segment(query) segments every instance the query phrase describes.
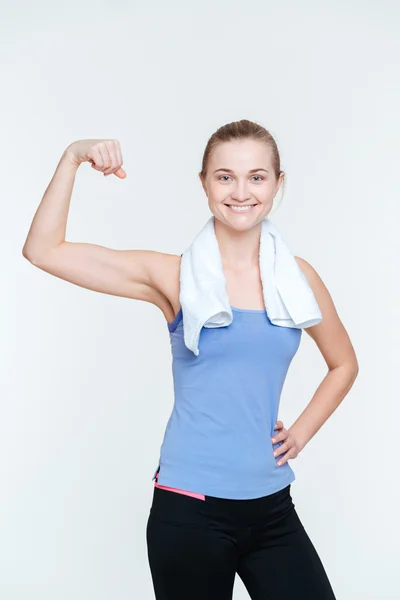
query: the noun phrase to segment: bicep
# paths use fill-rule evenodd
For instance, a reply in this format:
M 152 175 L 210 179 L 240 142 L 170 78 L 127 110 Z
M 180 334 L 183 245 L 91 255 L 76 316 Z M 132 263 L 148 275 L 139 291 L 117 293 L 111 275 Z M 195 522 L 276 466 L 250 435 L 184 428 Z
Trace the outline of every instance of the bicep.
M 59 246 L 46 252 L 35 264 L 39 268 L 57 277 L 74 284 L 97 292 L 154 302 L 156 294 L 161 294 L 162 276 L 170 255 L 148 250 L 117 250 L 94 244 L 84 243 L 64 242 Z

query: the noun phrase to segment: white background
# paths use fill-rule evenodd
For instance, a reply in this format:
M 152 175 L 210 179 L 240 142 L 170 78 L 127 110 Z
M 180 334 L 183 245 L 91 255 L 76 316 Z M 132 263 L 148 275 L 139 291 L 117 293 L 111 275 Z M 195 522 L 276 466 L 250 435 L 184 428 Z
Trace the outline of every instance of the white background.
M 273 219 L 293 253 L 309 261 L 324 280 L 355 347 L 361 374 L 346 399 L 292 465 L 297 477 L 291 491 L 297 511 L 323 561 L 338 600 L 398 600 L 399 484 L 398 480 L 399 258 L 399 6 L 396 1 L 299 2 L 231 1 L 176 2 L 69 2 L 3 3 L 1 10 L 1 204 L 0 509 L 0 597 L 5 600 L 121 600 L 154 598 L 147 558 L 145 531 L 152 495 L 152 477 L 173 399 L 170 346 L 164 315 L 152 304 L 90 292 L 40 271 L 22 257 L 21 251 L 35 211 L 67 144 L 82 138 L 117 138 L 121 144 L 127 178 L 105 177 L 85 163 L 76 175 L 66 239 L 119 248 L 151 249 L 181 255 L 211 214 L 197 175 L 207 138 L 222 124 L 245 118 L 261 123 L 275 136 L 287 176 L 285 196 Z M 306 405 L 325 374 L 326 366 L 315 344 L 305 333 L 282 392 L 280 417 L 288 427 Z M 238 577 L 233 597 L 237 600 L 249 597 Z

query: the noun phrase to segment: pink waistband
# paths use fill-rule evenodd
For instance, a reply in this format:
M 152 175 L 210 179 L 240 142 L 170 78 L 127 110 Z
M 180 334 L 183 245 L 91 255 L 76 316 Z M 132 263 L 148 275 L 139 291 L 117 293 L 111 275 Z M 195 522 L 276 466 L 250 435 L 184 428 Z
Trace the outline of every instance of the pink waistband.
M 205 500 L 205 495 L 203 494 L 188 491 L 171 487 L 165 486 L 158 484 L 157 480 L 155 480 L 154 485 L 158 488 L 174 492 L 193 497 L 198 499 Z

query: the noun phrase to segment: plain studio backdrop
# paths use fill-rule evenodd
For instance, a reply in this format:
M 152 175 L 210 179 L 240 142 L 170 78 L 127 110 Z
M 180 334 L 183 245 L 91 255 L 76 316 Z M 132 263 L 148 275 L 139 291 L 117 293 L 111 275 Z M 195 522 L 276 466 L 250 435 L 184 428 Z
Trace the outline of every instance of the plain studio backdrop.
M 147 249 L 182 254 L 211 214 L 197 175 L 207 138 L 222 124 L 245 118 L 259 122 L 275 136 L 287 178 L 284 199 L 271 217 L 294 254 L 310 261 L 325 282 L 355 347 L 360 366 L 359 378 L 343 403 L 292 464 L 297 476 L 291 491 L 298 512 L 324 564 L 338 600 L 398 600 L 399 482 L 398 478 L 399 366 L 399 182 L 399 5 L 395 2 L 309 2 L 221 1 L 150 3 L 69 0 L 61 5 L 51 2 L 4 4 L 1 9 L 2 94 L 1 99 L 1 266 L 0 563 L 0 597 L 5 600 L 121 600 L 154 598 L 147 558 L 145 531 L 153 490 L 152 478 L 173 400 L 170 343 L 162 311 L 148 303 L 91 292 L 38 270 L 20 254 L 32 219 L 65 147 L 75 139 L 118 138 L 128 178 L 105 177 L 85 164 L 79 168 L 71 203 L 66 240 L 94 243 L 118 249 Z M 315 343 L 305 334 L 288 374 L 281 398 L 280 417 L 288 428 L 307 404 L 327 370 Z M 234 599 L 249 598 L 240 578 L 236 578 Z

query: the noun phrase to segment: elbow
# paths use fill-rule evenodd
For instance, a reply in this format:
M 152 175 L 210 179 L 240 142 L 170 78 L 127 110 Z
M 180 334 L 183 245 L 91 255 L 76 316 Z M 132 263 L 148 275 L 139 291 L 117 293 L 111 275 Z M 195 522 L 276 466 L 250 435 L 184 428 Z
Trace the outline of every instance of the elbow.
M 31 251 L 28 250 L 26 246 L 25 245 L 22 249 L 22 256 L 27 260 L 32 263 L 34 263 L 34 260 Z
M 25 245 L 22 249 L 22 256 L 32 264 L 37 267 L 39 264 L 37 253 L 36 254 L 30 249 Z
M 352 386 L 357 377 L 359 373 L 359 365 L 357 357 L 355 352 L 353 348 L 349 355 L 342 365 L 343 367 Z
M 22 256 L 30 262 L 31 262 L 30 254 L 25 245 L 24 246 L 22 249 Z
M 335 366 L 329 368 L 329 372 L 337 372 L 340 376 L 342 378 L 343 386 L 348 392 L 351 388 L 357 378 L 359 371 L 359 365 L 357 359 L 353 358 Z
M 358 362 L 356 358 L 355 358 L 345 366 L 347 375 L 348 385 L 349 390 L 353 385 L 358 376 L 359 372 L 359 366 Z
M 356 359 L 354 363 L 352 366 L 352 370 L 353 384 L 354 382 L 358 376 L 359 372 L 359 364 L 357 360 Z
M 351 364 L 350 367 L 353 373 L 354 379 L 358 376 L 359 370 L 359 365 L 357 357 L 355 352 L 353 350 L 353 355 L 351 360 Z

